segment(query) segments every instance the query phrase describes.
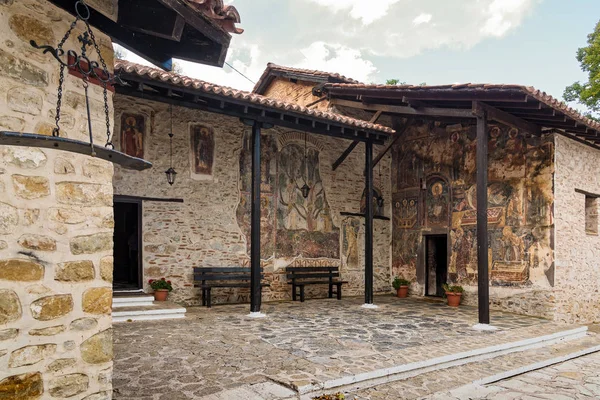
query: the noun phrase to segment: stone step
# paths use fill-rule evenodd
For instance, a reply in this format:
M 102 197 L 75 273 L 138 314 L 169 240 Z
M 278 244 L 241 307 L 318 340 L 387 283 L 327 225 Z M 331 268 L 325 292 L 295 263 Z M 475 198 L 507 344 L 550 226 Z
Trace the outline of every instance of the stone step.
M 469 399 L 472 394 L 482 390 L 483 386 L 495 382 L 582 356 L 600 351 L 600 334 L 586 331 L 584 336 L 577 338 L 573 336 L 565 336 L 560 340 L 542 342 L 535 346 L 493 357 L 484 358 L 477 361 L 451 365 L 442 369 L 432 370 L 410 377 L 374 386 L 343 390 L 349 395 L 345 397 L 349 400 L 366 400 L 386 398 L 420 399 L 435 400 L 461 398 Z
M 121 296 L 113 296 L 113 304 L 112 302 L 113 309 L 116 308 L 146 306 L 153 306 L 154 302 L 154 297 L 151 295 Z
M 314 382 L 304 387 L 294 387 L 302 400 L 309 399 L 324 393 L 342 392 L 359 394 L 357 399 L 369 399 L 368 395 L 360 397 L 361 392 L 378 391 L 383 387 L 398 385 L 398 388 L 418 386 L 426 376 L 435 382 L 438 376 L 448 374 L 450 378 L 445 384 L 451 387 L 456 387 L 470 382 L 459 383 L 453 386 L 453 382 L 458 381 L 459 376 L 463 378 L 468 375 L 460 375 L 456 368 L 468 369 L 475 366 L 479 363 L 490 363 L 494 364 L 499 357 L 515 356 L 519 359 L 525 351 L 530 358 L 538 354 L 553 354 L 552 346 L 560 346 L 563 351 L 573 345 L 572 341 L 587 340 L 591 338 L 600 344 L 597 334 L 588 333 L 588 328 L 584 326 L 573 329 L 567 329 L 546 335 L 519 340 L 452 354 L 448 354 L 441 357 L 434 357 L 420 361 L 398 365 L 391 367 L 343 377 L 322 382 Z M 429 391 L 420 395 L 430 394 L 436 391 Z M 399 394 L 393 390 L 389 393 Z M 402 394 L 401 398 L 409 398 Z M 531 364 L 524 361 L 523 365 Z
M 157 320 L 176 319 L 185 318 L 186 309 L 174 303 L 167 301 L 163 302 L 154 302 L 149 305 L 113 307 L 112 316 L 114 322 L 129 322 L 138 321 Z

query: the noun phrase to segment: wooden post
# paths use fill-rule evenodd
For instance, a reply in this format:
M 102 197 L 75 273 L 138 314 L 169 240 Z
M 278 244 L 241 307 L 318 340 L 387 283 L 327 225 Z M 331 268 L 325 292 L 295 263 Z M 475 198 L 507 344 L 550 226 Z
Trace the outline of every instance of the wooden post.
M 261 305 L 261 249 L 260 245 L 261 229 L 260 225 L 261 219 L 261 126 L 259 122 L 254 121 L 252 127 L 252 169 L 251 222 L 251 313 L 259 313 Z
M 477 115 L 477 148 L 476 152 L 477 172 L 477 249 L 478 271 L 478 298 L 479 320 L 480 324 L 490 324 L 489 301 L 488 250 L 487 206 L 488 202 L 487 188 L 488 184 L 488 146 L 487 123 L 487 113 L 482 110 Z
M 372 166 L 373 154 L 373 146 L 372 142 L 368 141 L 365 143 L 366 151 L 365 157 L 366 169 L 365 175 L 366 187 L 366 200 L 365 223 L 365 304 L 373 304 L 373 170 Z

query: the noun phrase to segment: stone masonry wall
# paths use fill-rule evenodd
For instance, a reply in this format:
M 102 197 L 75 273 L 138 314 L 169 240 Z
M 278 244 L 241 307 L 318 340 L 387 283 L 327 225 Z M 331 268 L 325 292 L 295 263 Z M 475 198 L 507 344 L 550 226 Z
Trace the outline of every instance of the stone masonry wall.
M 113 215 L 112 210 L 112 164 L 85 156 L 53 150 L 8 146 L 0 146 L 0 399 L 66 398 L 96 400 L 111 399 L 112 350 L 111 305 Z M 52 132 L 57 95 L 58 65 L 52 57 L 29 46 L 29 39 L 55 46 L 67 30 L 73 17 L 43 0 L 0 1 L 0 130 L 31 132 L 48 135 Z M 78 80 L 68 75 L 63 100 L 62 134 L 66 137 L 88 141 L 82 85 Z M 104 143 L 102 94 L 99 87 L 91 86 L 93 125 L 99 142 Z M 112 65 L 112 47 L 108 38 L 98 32 L 107 64 Z M 64 49 L 79 49 L 79 45 L 70 39 Z M 80 31 L 76 30 L 72 35 L 76 38 Z
M 168 134 L 170 130 L 169 105 L 117 95 L 115 99 L 116 121 L 120 121 L 122 113 L 141 115 L 145 118 L 144 157 L 153 163 L 153 168 L 137 174 L 116 168 L 114 186 L 115 194 L 161 198 L 181 198 L 185 203 L 143 202 L 143 272 L 146 291 L 148 280 L 165 277 L 173 282 L 174 288 L 170 298 L 187 305 L 200 304 L 199 290 L 193 288 L 192 267 L 219 267 L 248 265 L 248 215 L 246 207 L 244 183 L 247 179 L 243 151 L 249 128 L 235 118 L 178 107 L 174 108 L 173 164 L 178 173 L 175 185 L 168 186 L 164 172 L 169 166 Z M 364 146 L 358 146 L 337 171 L 332 172 L 331 165 L 349 143 L 342 140 L 315 135 L 308 135 L 309 149 L 319 148 L 319 169 L 328 207 L 327 212 L 331 217 L 332 227 L 323 229 L 330 232 L 327 237 L 336 237 L 333 247 L 340 246 L 338 258 L 328 257 L 310 260 L 305 254 L 322 249 L 316 239 L 316 250 L 298 245 L 292 248 L 293 256 L 279 256 L 282 250 L 274 231 L 276 209 L 272 206 L 278 196 L 267 193 L 270 183 L 263 190 L 264 195 L 262 255 L 264 272 L 272 288 L 264 288 L 263 301 L 289 299 L 291 291 L 285 280 L 284 268 L 299 259 L 340 264 L 345 279 L 351 282 L 344 290 L 344 295 L 363 295 L 364 219 L 356 217 L 340 217 L 340 211 L 358 212 L 364 185 Z M 190 139 L 190 127 L 198 124 L 212 128 L 214 132 L 214 163 L 212 175 L 201 179 L 191 174 Z M 375 224 L 375 286 L 377 291 L 390 291 L 390 247 L 391 229 L 389 221 L 377 220 Z M 303 146 L 303 134 L 286 130 L 271 129 L 263 131 L 263 161 L 268 164 L 273 177 L 265 179 L 275 183 L 277 150 L 269 153 L 270 146 L 281 146 L 281 140 Z M 237 302 L 248 301 L 248 290 L 216 289 L 213 294 L 215 302 Z M 376 169 L 375 186 L 389 179 L 390 158 L 382 160 L 382 179 Z M 389 216 L 390 187 L 385 187 L 382 195 L 387 201 L 384 213 Z M 326 286 L 313 295 L 323 296 Z
M 302 106 L 306 106 L 320 99 L 312 94 L 312 89 L 318 84 L 314 82 L 300 80 L 293 83 L 287 78 L 276 77 L 271 83 L 265 91 L 264 96 L 265 96 L 292 103 L 296 103 Z M 316 104 L 310 108 L 327 111 L 329 107 L 329 102 L 326 100 Z
M 557 134 L 556 139 L 556 153 L 555 157 L 556 171 L 554 183 L 555 193 L 555 218 L 556 240 L 555 254 L 556 260 L 556 302 L 555 319 L 569 323 L 585 323 L 600 322 L 600 235 L 586 232 L 585 225 L 585 194 L 575 192 L 577 188 L 600 196 L 600 151 Z

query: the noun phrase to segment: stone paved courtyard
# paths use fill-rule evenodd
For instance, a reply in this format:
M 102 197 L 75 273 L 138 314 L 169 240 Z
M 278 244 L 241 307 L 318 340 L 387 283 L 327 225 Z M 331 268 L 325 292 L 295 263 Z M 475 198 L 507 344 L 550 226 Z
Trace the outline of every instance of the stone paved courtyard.
M 283 302 L 263 304 L 266 319 L 248 319 L 249 304 L 188 309 L 187 318 L 180 320 L 115 324 L 115 352 L 114 399 L 193 399 L 260 382 L 279 382 L 294 388 L 360 373 L 459 352 L 551 333 L 566 328 L 545 320 L 498 312 L 492 313 L 492 324 L 501 329 L 493 332 L 476 331 L 470 328 L 477 323 L 477 309 L 470 307 L 451 308 L 442 303 L 382 296 L 375 299 L 380 309 L 372 310 L 360 308 L 363 299 L 351 298 L 340 301 L 333 299 L 308 300 L 304 303 Z

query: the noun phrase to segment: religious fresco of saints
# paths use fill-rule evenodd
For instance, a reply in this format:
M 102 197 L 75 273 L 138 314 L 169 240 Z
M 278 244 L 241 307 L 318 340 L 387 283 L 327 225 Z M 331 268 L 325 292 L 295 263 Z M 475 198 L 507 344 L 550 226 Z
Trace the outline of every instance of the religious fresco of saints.
M 449 197 L 448 188 L 446 182 L 439 178 L 435 178 L 429 182 L 426 200 L 426 214 L 428 226 L 447 226 L 449 218 Z
M 192 173 L 196 175 L 212 175 L 213 170 L 215 145 L 214 138 L 214 132 L 212 128 L 198 125 L 198 126 L 191 126 L 191 151 Z
M 145 121 L 144 116 L 124 113 L 121 118 L 121 152 L 134 157 L 140 158 L 144 158 L 144 143 Z

